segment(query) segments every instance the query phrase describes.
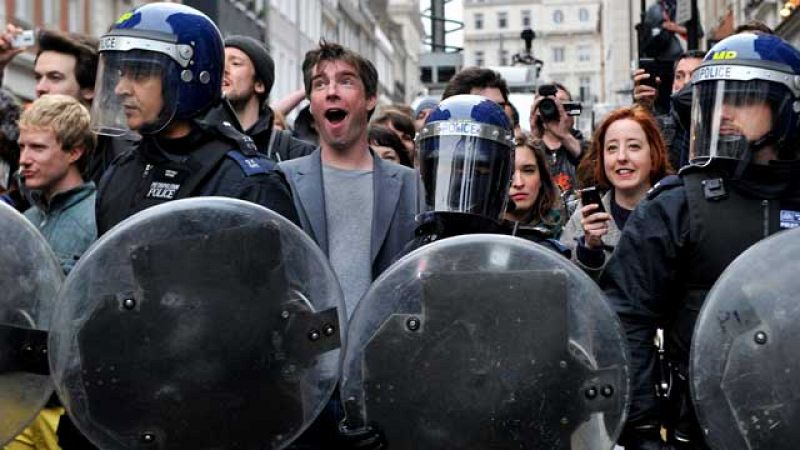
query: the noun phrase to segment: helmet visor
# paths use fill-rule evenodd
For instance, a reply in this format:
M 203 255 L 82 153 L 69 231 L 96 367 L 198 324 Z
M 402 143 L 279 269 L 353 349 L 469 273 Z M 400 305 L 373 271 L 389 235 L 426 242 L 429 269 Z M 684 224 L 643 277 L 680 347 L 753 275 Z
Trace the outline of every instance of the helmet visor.
M 477 214 L 497 220 L 505 208 L 513 163 L 513 146 L 498 141 L 474 136 L 443 135 L 426 138 L 420 142 L 420 171 L 426 191 L 426 205 L 429 210 L 468 213 Z
M 130 134 L 154 134 L 164 129 L 174 116 L 177 106 L 176 92 L 178 87 L 168 73 L 177 73 L 178 69 L 170 58 L 160 53 L 134 50 L 123 52 L 117 51 L 101 52 L 92 111 L 92 128 L 96 133 L 114 136 L 120 136 Z
M 742 160 L 748 160 L 754 155 L 750 153 L 765 150 L 774 142 L 774 130 L 778 129 L 777 124 L 781 117 L 777 112 L 782 111 L 790 97 L 788 90 L 783 86 L 762 80 L 710 80 L 696 83 L 693 88 L 691 123 L 690 158 L 692 163 L 701 163 L 711 158 L 726 158 Z

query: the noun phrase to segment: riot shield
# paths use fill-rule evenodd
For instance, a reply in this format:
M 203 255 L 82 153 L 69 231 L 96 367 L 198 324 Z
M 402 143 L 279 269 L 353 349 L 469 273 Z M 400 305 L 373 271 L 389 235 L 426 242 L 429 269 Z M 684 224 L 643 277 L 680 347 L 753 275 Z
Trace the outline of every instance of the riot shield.
M 339 287 L 323 253 L 301 230 L 276 213 L 255 204 L 232 199 L 207 197 L 182 200 L 147 209 L 116 226 L 90 248 L 68 277 L 59 300 L 50 337 L 51 366 L 58 393 L 78 428 L 96 445 L 104 449 L 141 448 L 222 449 L 283 448 L 305 429 L 327 402 L 338 380 L 343 302 Z
M 0 201 L 0 290 L 2 294 L 0 304 L 0 443 L 6 443 L 19 433 L 36 415 L 52 394 L 53 390 L 47 367 L 46 335 L 58 290 L 63 282 L 63 271 L 44 237 L 38 231 L 26 218 L 4 203 Z
M 469 449 L 484 448 L 611 449 L 622 427 L 629 394 L 628 366 L 621 326 L 597 285 L 566 259 L 548 249 L 521 239 L 496 235 L 470 235 L 441 240 L 409 254 L 387 270 L 372 286 L 351 317 L 343 367 L 341 394 L 346 413 L 346 426 L 355 429 L 374 423 L 384 434 L 391 449 Z
M 716 449 L 795 449 L 800 441 L 800 385 L 796 382 L 800 369 L 800 301 L 800 279 L 797 260 L 800 253 L 800 228 L 778 234 L 754 245 L 733 261 L 720 277 L 706 298 L 695 327 L 690 360 L 691 393 L 697 414 L 709 445 Z

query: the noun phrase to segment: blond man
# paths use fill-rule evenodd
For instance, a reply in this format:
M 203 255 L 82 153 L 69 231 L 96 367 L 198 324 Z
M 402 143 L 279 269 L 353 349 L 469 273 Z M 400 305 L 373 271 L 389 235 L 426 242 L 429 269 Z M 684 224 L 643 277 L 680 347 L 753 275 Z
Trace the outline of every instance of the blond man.
M 77 260 L 97 236 L 94 209 L 96 188 L 93 182 L 85 182 L 82 173 L 95 147 L 95 138 L 89 127 L 90 118 L 87 109 L 77 100 L 71 96 L 54 94 L 39 97 L 20 118 L 20 133 L 18 141 L 20 149 L 20 173 L 28 190 L 33 206 L 25 212 L 25 216 L 40 230 L 58 257 L 65 272 L 69 272 Z

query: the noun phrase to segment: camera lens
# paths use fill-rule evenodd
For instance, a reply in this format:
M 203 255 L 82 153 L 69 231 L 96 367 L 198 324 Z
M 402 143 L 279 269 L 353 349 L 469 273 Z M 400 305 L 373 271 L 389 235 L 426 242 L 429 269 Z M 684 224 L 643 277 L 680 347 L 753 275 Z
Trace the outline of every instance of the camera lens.
M 543 120 L 546 121 L 555 121 L 559 119 L 559 112 L 554 100 L 549 98 L 541 100 L 539 104 L 539 111 Z

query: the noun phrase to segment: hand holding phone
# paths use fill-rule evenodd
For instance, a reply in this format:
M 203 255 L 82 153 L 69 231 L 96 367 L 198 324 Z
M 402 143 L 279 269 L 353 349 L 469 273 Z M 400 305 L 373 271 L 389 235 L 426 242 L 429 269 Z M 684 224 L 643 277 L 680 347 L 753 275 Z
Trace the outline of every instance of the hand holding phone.
M 578 191 L 580 195 L 581 201 L 584 206 L 591 204 L 598 205 L 594 213 L 599 212 L 606 212 L 601 199 L 600 193 L 596 186 L 592 186 Z
M 650 86 L 656 88 L 658 87 L 658 69 L 656 66 L 656 61 L 652 58 L 639 58 L 639 68 L 649 75 L 649 77 L 641 79 L 639 82 L 641 84 Z
M 15 35 L 11 42 L 11 48 L 21 48 L 30 47 L 35 44 L 35 35 L 34 30 L 24 30 L 19 34 Z
M 603 206 L 599 190 L 595 187 L 590 187 L 579 191 L 583 207 L 581 211 L 582 216 L 581 220 L 581 224 L 584 234 L 584 244 L 589 248 L 603 248 L 604 244 L 602 238 L 608 233 L 611 216 L 606 213 L 606 209 Z M 587 205 L 597 205 L 594 210 L 588 211 Z M 604 213 L 599 215 L 596 213 Z

